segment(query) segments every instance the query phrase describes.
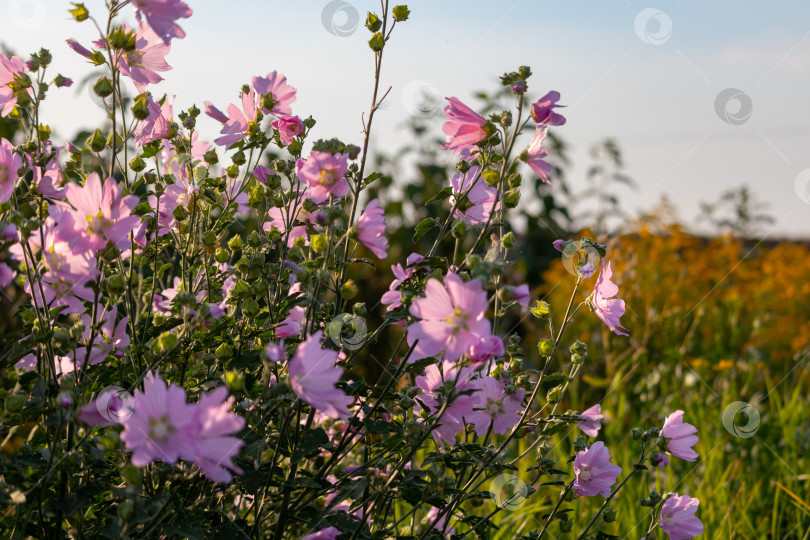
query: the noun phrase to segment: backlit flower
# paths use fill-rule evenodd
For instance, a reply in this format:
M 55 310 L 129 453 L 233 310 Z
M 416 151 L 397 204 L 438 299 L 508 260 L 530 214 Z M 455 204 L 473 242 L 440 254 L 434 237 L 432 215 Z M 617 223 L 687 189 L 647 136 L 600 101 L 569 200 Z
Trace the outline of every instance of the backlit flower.
M 449 103 L 444 110 L 444 114 L 447 119 L 442 128 L 446 136 L 446 142 L 442 149 L 451 149 L 455 155 L 471 149 L 482 139 L 488 135 L 484 128 L 487 122 L 483 117 L 472 110 L 455 97 L 446 98 Z
M 308 196 L 317 204 L 321 204 L 327 201 L 330 196 L 337 198 L 347 194 L 349 190 L 349 185 L 345 177 L 348 171 L 348 154 L 342 153 L 332 154 L 320 151 L 312 151 L 308 159 L 298 159 L 296 166 L 296 173 L 300 181 L 306 184 L 308 188 Z
M 596 404 L 577 415 L 581 417 L 585 420 L 576 423 L 582 432 L 591 437 L 596 437 L 601 427 L 600 420 L 604 417 L 601 413 L 601 404 Z
M 575 478 L 572 488 L 578 496 L 592 496 L 600 494 L 606 497 L 610 496 L 612 487 L 622 470 L 618 465 L 610 463 L 611 457 L 609 452 L 602 441 L 597 441 L 588 449 L 578 452 L 574 462 Z
M 698 442 L 699 438 L 695 435 L 697 432 L 697 428 L 690 424 L 683 422 L 684 410 L 678 410 L 666 417 L 662 431 L 662 435 L 668 439 L 667 444 L 667 449 L 670 454 L 688 461 L 695 461 L 698 455 L 692 447 Z
M 321 411 L 327 416 L 333 419 L 348 419 L 351 415 L 347 407 L 354 401 L 352 397 L 348 396 L 340 389 L 335 386 L 342 374 L 342 369 L 334 365 L 338 357 L 338 351 L 322 348 L 320 344 L 323 337 L 323 332 L 319 330 L 299 345 L 288 366 L 291 386 L 296 395 L 312 407 Z
M 425 357 L 442 355 L 449 360 L 454 361 L 471 352 L 472 347 L 479 344 L 482 338 L 488 338 L 491 334 L 491 325 L 485 314 L 488 305 L 487 296 L 480 281 L 476 279 L 465 282 L 457 274 L 449 273 L 444 279 L 444 283 L 434 278 L 429 279 L 425 288 L 425 297 L 414 300 L 410 308 L 410 314 L 422 320 L 408 326 L 407 343 L 412 345 L 419 340 L 413 353 L 408 360 L 412 362 Z
M 621 324 L 620 317 L 625 314 L 625 304 L 624 300 L 611 298 L 618 294 L 618 286 L 611 281 L 612 275 L 612 271 L 609 263 L 605 266 L 605 260 L 602 258 L 602 269 L 597 280 L 591 299 L 592 309 L 601 320 L 617 335 L 627 336 L 630 335 L 622 330 L 626 330 Z
M 703 526 L 700 520 L 696 516 L 696 512 L 699 504 L 699 500 L 685 495 L 680 497 L 676 492 L 664 502 L 661 508 L 659 518 L 659 523 L 661 527 L 671 540 L 687 540 L 703 534 Z
M 385 233 L 385 221 L 384 212 L 381 207 L 378 199 L 372 199 L 368 204 L 356 223 L 358 231 L 358 238 L 378 259 L 386 259 L 389 245 Z

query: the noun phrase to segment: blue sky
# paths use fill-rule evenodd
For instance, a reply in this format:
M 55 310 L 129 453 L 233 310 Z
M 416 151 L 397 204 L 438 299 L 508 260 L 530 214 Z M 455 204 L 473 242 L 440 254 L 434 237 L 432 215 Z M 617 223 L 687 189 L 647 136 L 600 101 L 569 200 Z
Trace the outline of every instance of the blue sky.
M 413 87 L 426 87 L 440 96 L 456 96 L 472 105 L 474 91 L 494 87 L 498 75 L 526 63 L 534 69 L 530 89 L 536 97 L 553 88 L 561 92 L 569 123 L 557 130 L 573 148 L 572 184 L 582 185 L 589 165 L 588 148 L 605 137 L 615 137 L 624 152 L 628 174 L 640 185 L 636 191 L 621 191 L 623 205 L 631 215 L 650 208 L 666 193 L 686 222 L 694 222 L 699 202 L 716 199 L 722 191 L 745 183 L 768 205 L 777 225 L 762 231 L 771 236 L 810 237 L 804 170 L 810 169 L 810 108 L 805 104 L 810 90 L 810 2 L 693 1 L 667 2 L 612 1 L 550 2 L 531 0 L 497 2 L 425 0 L 410 3 L 411 20 L 397 27 L 384 57 L 383 84 L 393 86 L 388 102 L 375 119 L 376 147 L 388 151 L 405 143 L 406 135 L 399 127 L 408 116 Z M 239 87 L 252 76 L 279 69 L 299 91 L 293 112 L 318 119 L 315 136 L 360 142 L 360 113 L 368 109 L 373 63 L 366 44 L 368 33 L 362 26 L 342 37 L 331 34 L 322 24 L 322 12 L 329 2 L 309 0 L 299 2 L 186 0 L 196 13 L 183 24 L 188 38 L 174 41 L 168 61 L 175 68 L 154 91 L 176 94 L 179 107 L 210 100 L 222 107 L 235 100 Z M 0 39 L 23 55 L 45 45 L 55 55 L 55 69 L 77 80 L 88 71 L 87 65 L 64 45 L 64 38 L 75 37 L 85 44 L 95 38 L 91 25 L 71 23 L 66 14 L 69 3 L 58 0 L 0 0 Z M 87 93 L 62 90 L 52 94 L 46 111 L 57 133 L 68 134 L 80 126 L 90 127 L 102 117 Z M 716 96 L 729 87 L 741 90 L 752 103 L 751 117 L 737 126 L 723 121 L 715 111 Z M 377 9 L 378 2 L 349 0 L 334 22 L 343 26 L 354 9 L 362 22 L 368 9 Z M 652 19 L 640 36 L 635 29 L 640 12 L 653 8 L 664 27 Z M 201 122 L 203 135 L 216 136 L 216 123 Z M 101 11 L 102 0 L 88 0 L 90 11 Z M 728 114 L 735 117 L 739 102 L 729 102 Z

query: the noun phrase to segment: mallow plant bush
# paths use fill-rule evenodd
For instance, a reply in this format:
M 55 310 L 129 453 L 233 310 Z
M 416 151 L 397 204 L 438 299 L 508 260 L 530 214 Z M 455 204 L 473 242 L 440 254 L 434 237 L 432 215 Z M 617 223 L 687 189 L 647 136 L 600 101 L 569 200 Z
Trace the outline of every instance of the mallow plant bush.
M 534 91 L 528 66 L 500 77 L 514 106 L 484 117 L 453 96 L 446 100 L 443 149 L 457 170 L 430 201 L 441 217 L 424 219 L 414 227 L 414 239 L 432 239 L 432 247 L 394 262 L 390 287 L 373 305 L 354 301 L 363 285 L 352 278 L 362 265 L 388 276 L 387 193 L 371 199 L 364 193 L 383 177 L 370 169 L 368 151 L 375 115 L 386 94 L 379 79 L 384 53 L 396 31 L 407 28 L 409 8 L 383 3 L 365 19 L 375 68 L 370 110 L 364 116 L 362 141 L 310 140 L 315 119 L 296 109 L 295 84 L 270 66 L 244 84 L 235 81 L 236 103 L 175 108 L 174 97 L 149 92 L 169 68 L 166 57 L 192 10 L 181 0 L 106 0 L 106 9 L 75 3 L 69 10 L 76 23 L 96 26 L 99 39 L 88 44 L 69 39 L 70 48 L 106 72 L 90 84 L 108 112 L 109 124 L 78 144 L 58 145 L 39 110 L 49 94 L 72 84 L 71 78 L 50 73 L 51 53 L 43 49 L 26 59 L 0 55 L 0 111 L 20 124 L 17 138 L 0 142 L 1 286 L 20 286 L 26 299 L 14 312 L 24 330 L 2 354 L 4 374 L 0 530 L 9 538 L 410 538 L 497 538 L 503 512 L 520 512 L 522 502 L 540 496 L 551 502 L 525 517 L 524 538 L 609 538 L 622 533 L 622 517 L 613 506 L 627 482 L 650 483 L 672 460 L 696 461 L 696 431 L 682 411 L 661 411 L 657 425 L 639 426 L 620 440 L 601 440 L 601 406 L 573 412 L 560 405 L 583 364 L 601 362 L 565 330 L 574 318 L 597 317 L 621 340 L 632 331 L 621 324 L 625 306 L 605 247 L 587 238 L 554 242 L 570 274 L 556 285 L 570 292 L 564 318 L 554 321 L 547 303 L 531 296 L 527 285 L 510 281 L 515 236 L 509 220 L 520 198 L 522 175 L 553 181 L 544 139 L 566 123 L 557 91 Z M 646 538 L 688 539 L 702 534 L 697 500 L 684 493 L 653 491 L 636 503 L 647 510 Z M 399 334 L 380 378 L 358 375 L 370 345 Z M 522 325 L 536 325 L 547 333 L 536 345 L 541 363 L 528 363 L 519 334 Z M 219 138 L 206 143 L 194 128 L 203 112 L 223 124 Z M 560 433 L 571 449 L 567 460 L 555 460 Z M 622 471 L 616 456 L 633 456 L 633 467 Z

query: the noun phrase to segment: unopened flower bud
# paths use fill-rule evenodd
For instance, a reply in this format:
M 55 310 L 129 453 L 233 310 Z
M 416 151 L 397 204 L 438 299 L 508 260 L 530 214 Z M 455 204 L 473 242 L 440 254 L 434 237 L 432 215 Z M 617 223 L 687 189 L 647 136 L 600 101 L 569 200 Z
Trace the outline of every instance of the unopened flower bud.
M 106 144 L 106 140 L 100 129 L 96 129 L 91 136 L 86 142 L 87 146 L 94 152 L 98 153 L 105 149 Z
M 209 247 L 214 246 L 217 242 L 217 236 L 215 232 L 210 230 L 203 233 L 202 238 L 202 242 L 204 246 Z
M 313 250 L 317 253 L 321 253 L 326 251 L 329 243 L 328 238 L 324 235 L 314 235 L 311 239 L 311 246 Z
M 111 95 L 114 90 L 112 82 L 108 77 L 100 77 L 96 82 L 93 87 L 94 92 L 100 97 L 105 98 Z
M 358 287 L 352 279 L 348 279 L 340 288 L 340 294 L 344 299 L 349 300 L 355 297 L 358 293 Z
M 221 264 L 227 262 L 230 257 L 228 251 L 221 247 L 217 248 L 214 254 L 214 257 L 217 262 Z
M 501 239 L 501 243 L 503 247 L 509 249 L 515 246 L 516 240 L 514 235 L 511 231 L 504 235 Z
M 166 352 L 171 350 L 175 348 L 178 342 L 178 338 L 176 334 L 172 332 L 163 332 L 158 338 L 157 343 L 157 347 L 159 352 Z
M 203 159 L 207 164 L 212 165 L 218 163 L 218 157 L 216 151 L 212 149 L 207 152 L 203 155 Z
M 543 339 L 538 342 L 538 350 L 541 356 L 548 357 L 553 353 L 554 349 L 554 342 L 550 339 Z
M 107 290 L 112 296 L 116 296 L 121 294 L 124 290 L 126 285 L 124 277 L 120 273 L 116 273 L 109 277 L 105 281 L 105 285 Z
M 376 14 L 372 12 L 368 12 L 367 17 L 365 22 L 365 26 L 372 32 L 378 32 L 382 25 L 382 22 Z
M 186 210 L 181 204 L 175 207 L 172 213 L 173 217 L 176 221 L 181 222 L 185 221 L 188 216 L 188 212 Z
M 515 208 L 520 200 L 520 193 L 519 188 L 513 188 L 504 193 L 503 200 L 505 208 Z
M 260 235 L 255 230 L 248 235 L 247 242 L 250 247 L 255 248 L 260 247 L 262 243 L 262 239 Z
M 240 235 L 236 234 L 229 240 L 227 244 L 231 251 L 235 251 L 241 249 L 243 245 L 242 240 Z

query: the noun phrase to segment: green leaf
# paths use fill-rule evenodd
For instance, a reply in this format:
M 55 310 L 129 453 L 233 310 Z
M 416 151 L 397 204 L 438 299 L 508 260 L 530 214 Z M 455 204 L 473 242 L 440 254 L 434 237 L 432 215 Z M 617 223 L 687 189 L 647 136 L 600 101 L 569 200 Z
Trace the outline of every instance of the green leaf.
M 446 199 L 452 195 L 453 191 L 451 186 L 447 186 L 442 188 L 440 192 L 426 201 L 425 206 L 428 206 Z
M 422 237 L 428 232 L 439 225 L 434 218 L 425 218 L 417 225 L 413 240 L 418 241 Z
M 162 279 L 165 273 L 173 267 L 173 263 L 167 263 L 163 265 L 162 265 L 157 274 L 158 279 Z
M 370 175 L 366 177 L 364 181 L 364 185 L 367 186 L 376 180 L 382 177 L 382 173 L 379 172 L 375 172 Z
M 315 428 L 307 431 L 303 434 L 297 448 L 292 455 L 293 462 L 300 460 L 315 453 L 321 448 L 329 444 L 329 438 L 322 428 Z

